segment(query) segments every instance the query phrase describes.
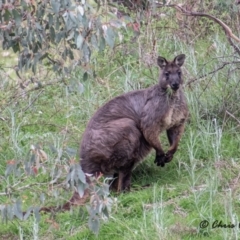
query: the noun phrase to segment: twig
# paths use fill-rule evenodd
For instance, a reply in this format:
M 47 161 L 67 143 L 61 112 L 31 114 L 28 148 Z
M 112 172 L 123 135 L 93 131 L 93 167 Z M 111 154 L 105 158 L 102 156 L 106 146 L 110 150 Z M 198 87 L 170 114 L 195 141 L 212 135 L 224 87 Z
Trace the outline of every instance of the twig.
M 32 106 L 34 102 L 38 99 L 39 95 L 43 93 L 43 90 L 41 90 L 37 95 L 26 108 L 25 106 L 25 109 L 21 110 L 24 112 Z
M 14 189 L 12 187 L 8 188 L 11 190 L 7 192 L 0 192 L 0 196 L 3 196 L 11 194 L 13 191 L 13 190 L 16 191 L 20 191 L 25 189 L 30 188 L 37 185 L 48 185 L 45 183 L 40 184 L 42 183 L 31 183 L 33 184 L 28 184 L 24 186 Z
M 226 109 L 226 113 L 238 122 L 240 126 L 240 120 L 239 120 L 232 114 L 227 110 Z
M 199 77 L 194 79 L 189 80 L 186 84 L 187 85 L 189 85 L 194 82 L 207 76 L 211 74 L 213 74 L 222 69 L 226 66 L 230 64 L 240 63 L 240 61 L 236 61 L 231 62 L 226 62 L 222 64 L 223 65 L 214 70 Z

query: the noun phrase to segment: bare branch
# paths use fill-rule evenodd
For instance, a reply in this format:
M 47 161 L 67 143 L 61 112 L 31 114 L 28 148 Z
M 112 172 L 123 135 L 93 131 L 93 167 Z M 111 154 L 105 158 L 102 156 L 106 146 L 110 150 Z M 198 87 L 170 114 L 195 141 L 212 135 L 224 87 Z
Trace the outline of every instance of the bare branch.
M 158 4 L 159 7 L 170 7 L 174 8 L 178 11 L 185 15 L 189 16 L 204 17 L 205 17 L 212 20 L 220 25 L 223 29 L 224 30 L 230 44 L 239 55 L 240 55 L 240 49 L 233 43 L 232 39 L 233 39 L 239 43 L 240 43 L 240 39 L 232 32 L 231 28 L 227 25 L 221 20 L 209 14 L 200 12 L 196 12 L 188 11 L 181 6 L 176 4 L 162 5 L 164 4 Z
M 238 119 L 232 114 L 227 110 L 226 109 L 226 113 L 238 122 L 240 126 L 240 120 Z
M 239 64 L 240 62 L 240 61 L 235 61 L 237 62 L 225 62 L 219 67 L 214 70 L 203 75 L 197 78 L 192 79 L 187 82 L 186 85 L 186 86 L 188 85 L 190 86 L 193 82 L 198 81 L 198 80 L 203 78 L 211 74 L 213 74 L 222 69 L 226 66 L 232 64 L 237 64 L 235 63 Z

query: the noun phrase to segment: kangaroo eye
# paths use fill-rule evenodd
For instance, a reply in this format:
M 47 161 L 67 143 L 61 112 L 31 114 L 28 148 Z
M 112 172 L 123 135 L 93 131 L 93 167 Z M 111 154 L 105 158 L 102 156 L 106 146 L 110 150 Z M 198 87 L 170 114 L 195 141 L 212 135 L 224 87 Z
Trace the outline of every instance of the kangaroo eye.
M 178 71 L 178 74 L 180 78 L 181 76 L 181 71 Z
M 166 79 L 167 78 L 169 77 L 169 72 L 165 72 Z

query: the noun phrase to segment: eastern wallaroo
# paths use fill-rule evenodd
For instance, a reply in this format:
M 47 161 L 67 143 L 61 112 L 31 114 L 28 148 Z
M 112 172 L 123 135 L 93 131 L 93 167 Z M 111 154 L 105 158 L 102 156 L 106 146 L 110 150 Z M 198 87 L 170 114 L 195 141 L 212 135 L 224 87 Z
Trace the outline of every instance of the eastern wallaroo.
M 158 84 L 145 89 L 132 91 L 114 98 L 98 109 L 89 122 L 83 135 L 80 150 L 80 164 L 84 172 L 96 175 L 100 173 L 107 175 L 114 174 L 115 179 L 113 185 L 120 191 L 130 189 L 132 169 L 154 148 L 156 152 L 155 163 L 159 166 L 163 166 L 172 160 L 174 154 L 178 148 L 178 144 L 184 130 L 184 126 L 189 114 L 187 105 L 182 88 L 183 81 L 181 68 L 184 63 L 185 57 L 184 53 L 175 57 L 173 61 L 167 61 L 164 57 L 158 56 L 157 63 L 161 70 Z M 166 130 L 170 146 L 166 154 L 161 145 L 159 138 L 159 134 Z

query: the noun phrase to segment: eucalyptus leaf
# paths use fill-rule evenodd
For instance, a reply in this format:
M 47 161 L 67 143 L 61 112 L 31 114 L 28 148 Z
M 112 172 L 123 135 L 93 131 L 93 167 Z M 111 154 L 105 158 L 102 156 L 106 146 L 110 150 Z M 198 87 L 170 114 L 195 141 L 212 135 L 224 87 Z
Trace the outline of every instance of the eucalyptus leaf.
M 10 175 L 13 169 L 13 165 L 12 164 L 8 164 L 5 171 L 5 175 L 6 177 Z
M 14 20 L 15 20 L 16 26 L 20 26 L 21 24 L 21 20 L 22 18 L 18 11 L 15 9 L 13 9 L 12 12 Z
M 68 147 L 67 146 L 65 150 L 68 155 L 72 157 L 76 156 L 77 152 L 77 149 Z
M 78 86 L 78 91 L 81 95 L 84 91 L 84 87 L 83 84 L 79 83 Z
M 9 22 L 9 21 L 11 17 L 11 14 L 7 9 L 5 10 L 3 15 L 4 19 L 5 22 Z
M 74 59 L 73 51 L 70 49 L 68 49 L 67 54 L 71 60 L 75 60 Z
M 53 15 L 49 13 L 48 16 L 48 22 L 49 26 L 52 26 L 53 24 Z
M 77 8 L 77 9 L 82 16 L 84 15 L 84 9 L 80 4 Z
M 105 44 L 106 46 L 105 41 L 104 37 L 101 37 L 99 41 L 99 51 L 103 51 L 105 48 Z
M 90 229 L 93 233 L 98 234 L 100 226 L 100 222 L 98 218 L 89 218 L 88 225 Z
M 37 22 L 36 21 L 35 25 L 38 30 L 42 30 L 42 29 L 41 25 Z
M 68 22 L 69 14 L 66 10 L 62 15 L 63 18 L 66 24 Z
M 60 5 L 61 6 L 59 2 L 54 0 L 51 0 L 50 2 L 54 13 L 58 13 L 60 9 Z
M 114 47 L 115 35 L 115 33 L 112 28 L 108 27 L 105 33 L 105 39 L 108 45 L 112 48 Z
M 76 41 L 77 48 L 80 49 L 82 48 L 82 46 L 84 39 L 81 34 L 78 34 Z
M 8 213 L 7 206 L 5 205 L 1 205 L 1 209 L 0 207 L 2 217 L 2 221 L 3 221 L 7 222 L 8 220 Z
M 88 73 L 86 71 L 83 75 L 83 81 L 86 81 L 88 78 Z
M 37 222 L 40 222 L 40 212 L 39 214 L 40 207 L 34 207 L 33 210 L 34 216 Z
M 23 220 L 27 220 L 28 216 L 29 217 L 33 210 L 33 207 L 32 207 L 28 208 L 28 209 L 25 213 L 23 217 Z
M 85 184 L 86 182 L 86 178 L 85 174 L 82 170 L 80 164 L 77 164 L 76 169 L 78 175 L 78 179 L 79 178 L 81 182 Z
M 92 46 L 96 49 L 98 49 L 98 43 L 97 38 L 95 34 L 92 34 L 91 38 L 91 42 Z
M 83 54 L 85 62 L 89 62 L 90 60 L 91 51 L 86 42 L 84 42 L 82 49 L 83 50 Z
M 81 182 L 80 181 L 77 187 L 77 188 L 80 198 L 82 198 L 84 194 L 85 188 L 85 184 L 84 184 Z
M 14 215 L 14 209 L 13 211 L 14 207 L 11 205 L 7 205 L 6 208 L 7 212 L 7 216 L 8 220 L 12 221 L 11 220 L 13 219 Z
M 46 198 L 45 199 L 45 194 L 43 193 L 41 193 L 40 198 L 41 203 L 43 204 L 44 203 Z
M 54 27 L 52 25 L 50 28 L 50 38 L 53 43 L 55 40 L 55 36 L 56 36 Z
M 102 209 L 102 213 L 108 218 L 109 218 L 109 213 L 107 207 L 105 207 Z
M 19 200 L 17 200 L 13 207 L 13 212 L 15 216 L 21 220 L 23 220 L 23 213 L 21 209 L 21 201 Z

